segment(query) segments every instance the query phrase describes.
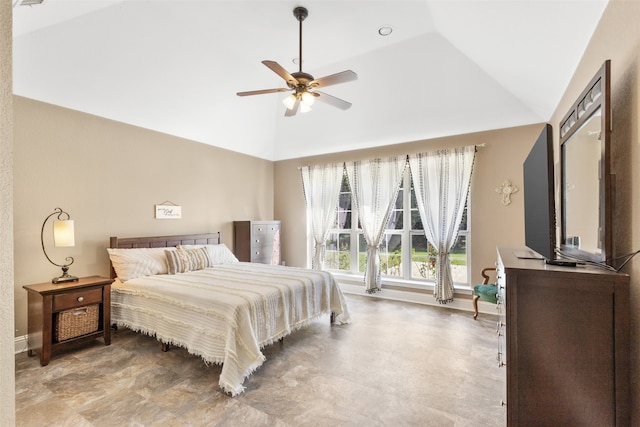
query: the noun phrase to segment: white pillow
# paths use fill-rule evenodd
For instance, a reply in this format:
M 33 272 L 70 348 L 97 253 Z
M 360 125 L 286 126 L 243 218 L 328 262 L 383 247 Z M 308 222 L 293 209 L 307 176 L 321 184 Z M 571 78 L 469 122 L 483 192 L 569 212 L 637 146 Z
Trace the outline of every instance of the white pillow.
M 175 250 L 175 248 L 159 247 L 161 248 L 135 248 L 129 249 L 111 248 L 107 248 L 108 254 L 117 276 L 123 283 L 137 277 L 168 273 L 165 250 Z
M 206 247 L 210 257 L 213 265 L 227 264 L 232 263 L 238 263 L 239 261 L 235 256 L 224 243 L 214 245 L 179 245 L 178 248 L 186 250 L 199 248 Z

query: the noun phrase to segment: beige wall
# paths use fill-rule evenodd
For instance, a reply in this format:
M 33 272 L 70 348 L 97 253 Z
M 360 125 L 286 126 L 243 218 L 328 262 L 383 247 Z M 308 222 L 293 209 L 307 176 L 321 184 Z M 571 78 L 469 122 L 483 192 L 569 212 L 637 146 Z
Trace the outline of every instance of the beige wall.
M 612 140 L 612 168 L 617 177 L 615 205 L 613 217 L 614 227 L 614 246 L 619 256 L 640 249 L 640 145 L 638 137 L 640 118 L 640 80 L 640 2 L 625 0 L 611 0 L 608 5 L 576 72 L 551 121 L 556 130 L 556 141 L 558 140 L 557 125 L 577 97 L 605 60 L 611 59 L 612 83 L 613 125 Z M 640 425 L 640 255 L 623 270 L 631 275 L 631 331 L 632 425 Z
M 19 97 L 14 97 L 15 273 L 15 315 L 16 337 L 27 334 L 27 300 L 22 285 L 40 282 L 59 275 L 60 269 L 47 261 L 41 249 L 40 236 L 42 222 L 57 206 L 67 211 L 75 222 L 76 246 L 71 248 L 46 247 L 54 262 L 61 263 L 67 255 L 76 258 L 69 272 L 78 276 L 109 273 L 106 249 L 110 236 L 131 236 L 162 235 L 221 231 L 224 242 L 232 249 L 232 220 L 269 219 L 273 218 L 273 162 L 150 131 Z M 154 205 L 168 201 L 182 206 L 182 220 L 154 220 Z M 48 222 L 45 237 L 50 240 L 52 223 Z
M 496 246 L 524 246 L 524 208 L 522 188 L 522 163 L 543 128 L 541 124 L 401 144 L 351 152 L 276 162 L 274 174 L 275 200 L 275 218 L 282 220 L 283 258 L 288 265 L 305 266 L 307 258 L 305 205 L 302 188 L 301 176 L 298 168 L 305 165 L 321 164 L 430 151 L 446 147 L 487 144 L 477 151 L 471 187 L 471 261 L 473 283 L 481 281 L 480 271 L 483 267 L 495 265 Z M 512 196 L 512 203 L 507 206 L 502 205 L 500 195 L 494 191 L 508 178 L 520 190 Z
M 14 297 L 13 252 L 13 159 L 12 155 L 13 145 L 12 128 L 13 124 L 12 89 L 12 1 L 4 0 L 0 2 L 0 350 L 0 408 L 0 419 L 5 426 L 11 426 L 15 424 L 15 360 L 12 349 L 14 348 L 14 318 L 13 301 Z

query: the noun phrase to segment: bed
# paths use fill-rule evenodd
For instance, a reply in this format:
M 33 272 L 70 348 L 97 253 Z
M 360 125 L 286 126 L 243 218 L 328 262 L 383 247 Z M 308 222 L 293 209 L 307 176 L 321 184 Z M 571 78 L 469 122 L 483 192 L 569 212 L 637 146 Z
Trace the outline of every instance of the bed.
M 113 324 L 155 337 L 163 344 L 180 346 L 209 363 L 222 364 L 219 385 L 225 393 L 235 396 L 244 391 L 243 381 L 266 360 L 261 349 L 279 340 L 323 315 L 329 315 L 333 324 L 349 323 L 349 314 L 345 299 L 336 281 L 329 272 L 299 268 L 239 262 L 221 241 L 219 233 L 190 235 L 124 238 L 111 237 L 108 251 L 111 264 L 111 274 L 115 281 L 111 288 L 111 320 Z

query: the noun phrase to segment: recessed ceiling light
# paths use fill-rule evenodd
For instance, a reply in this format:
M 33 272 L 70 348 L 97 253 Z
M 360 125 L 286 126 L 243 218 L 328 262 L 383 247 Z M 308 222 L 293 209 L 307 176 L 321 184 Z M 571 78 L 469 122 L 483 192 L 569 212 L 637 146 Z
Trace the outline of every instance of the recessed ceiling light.
M 390 35 L 393 31 L 393 27 L 389 25 L 385 25 L 378 28 L 378 34 L 382 36 L 386 36 Z
M 293 58 L 292 62 L 297 65 L 299 65 L 300 61 L 300 59 L 296 57 L 297 58 Z

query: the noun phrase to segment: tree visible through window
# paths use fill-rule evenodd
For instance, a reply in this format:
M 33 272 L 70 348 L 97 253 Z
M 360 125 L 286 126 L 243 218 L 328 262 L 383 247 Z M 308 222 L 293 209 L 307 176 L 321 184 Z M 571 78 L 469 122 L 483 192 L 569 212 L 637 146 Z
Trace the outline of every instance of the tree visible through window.
M 430 282 L 435 281 L 435 265 L 437 253 L 424 236 L 423 226 L 418 210 L 409 169 L 406 168 L 404 178 L 380 248 L 381 268 L 382 278 Z M 352 207 L 352 197 L 346 173 L 343 177 L 335 223 L 328 238 L 326 249 L 326 268 L 344 273 L 363 274 L 365 269 L 366 245 L 356 211 Z M 468 203 L 467 203 L 457 239 L 450 253 L 454 282 L 468 284 L 467 258 L 468 228 Z

